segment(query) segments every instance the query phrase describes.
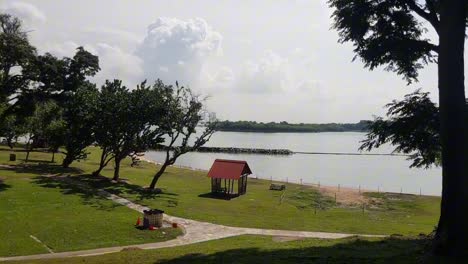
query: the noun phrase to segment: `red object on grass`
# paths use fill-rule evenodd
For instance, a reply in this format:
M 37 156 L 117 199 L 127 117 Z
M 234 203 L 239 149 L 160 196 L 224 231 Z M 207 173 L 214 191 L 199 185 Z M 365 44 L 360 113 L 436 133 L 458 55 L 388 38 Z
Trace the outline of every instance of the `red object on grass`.
M 216 159 L 210 169 L 208 173 L 208 177 L 213 178 L 230 179 L 239 180 L 240 177 L 245 174 L 250 174 L 252 173 L 246 161 L 234 160 Z
M 151 225 L 149 226 L 149 230 L 153 231 L 153 230 L 157 229 L 153 226 Z
M 178 224 L 176 223 L 172 223 L 172 227 L 175 228 L 179 227 L 178 226 Z
M 136 226 L 140 226 L 141 224 L 141 220 L 139 216 L 136 223 Z

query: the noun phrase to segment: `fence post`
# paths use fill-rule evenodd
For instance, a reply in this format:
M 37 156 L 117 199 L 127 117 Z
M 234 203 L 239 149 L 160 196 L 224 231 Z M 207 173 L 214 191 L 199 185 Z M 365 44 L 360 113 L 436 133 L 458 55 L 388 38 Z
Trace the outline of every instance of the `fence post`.
M 335 191 L 334 200 L 335 198 L 335 206 L 337 201 L 337 196 Z

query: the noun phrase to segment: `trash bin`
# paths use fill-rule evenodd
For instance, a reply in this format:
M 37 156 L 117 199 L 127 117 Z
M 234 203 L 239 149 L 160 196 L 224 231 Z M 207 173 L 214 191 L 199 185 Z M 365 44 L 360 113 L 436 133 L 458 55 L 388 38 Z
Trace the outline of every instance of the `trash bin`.
M 149 228 L 151 226 L 160 228 L 163 224 L 163 217 L 164 211 L 156 209 L 151 209 L 153 210 L 147 210 L 143 211 L 144 213 L 143 225 L 145 228 Z
M 12 161 L 16 161 L 16 154 L 10 154 L 10 159 L 8 160 Z

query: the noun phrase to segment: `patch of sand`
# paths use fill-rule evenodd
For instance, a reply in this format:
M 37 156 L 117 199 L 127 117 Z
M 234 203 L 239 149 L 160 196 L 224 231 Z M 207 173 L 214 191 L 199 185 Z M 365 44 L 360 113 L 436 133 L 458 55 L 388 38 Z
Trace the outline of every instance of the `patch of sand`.
M 371 190 L 360 189 L 345 187 L 316 185 L 316 184 L 310 186 L 313 186 L 317 188 L 322 194 L 330 197 L 335 198 L 336 194 L 336 202 L 343 205 L 352 206 L 359 206 L 363 204 L 374 204 L 378 203 L 378 199 L 374 198 L 370 198 L 363 195 L 366 192 L 371 192 Z

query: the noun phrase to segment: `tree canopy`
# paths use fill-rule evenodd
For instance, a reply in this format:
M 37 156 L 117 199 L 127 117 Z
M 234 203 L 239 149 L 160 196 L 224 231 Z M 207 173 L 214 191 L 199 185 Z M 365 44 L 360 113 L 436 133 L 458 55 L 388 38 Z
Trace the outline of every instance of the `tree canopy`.
M 440 139 L 442 172 L 442 191 L 441 214 L 434 241 L 433 253 L 457 256 L 468 254 L 468 245 L 466 241 L 468 236 L 468 204 L 463 202 L 468 200 L 468 177 L 468 125 L 466 121 L 467 112 L 465 99 L 464 70 L 464 51 L 466 32 L 468 2 L 463 0 L 442 1 L 433 0 L 328 0 L 330 7 L 334 9 L 332 16 L 334 29 L 338 31 L 340 43 L 349 42 L 354 46 L 355 58 L 363 61 L 365 67 L 371 70 L 380 66 L 401 76 L 409 83 L 418 81 L 418 72 L 426 63 L 437 63 L 438 71 Z M 394 136 L 398 134 L 391 130 L 402 123 L 396 122 L 386 128 L 387 123 L 376 122 L 374 129 L 387 130 Z M 404 117 L 406 108 L 396 104 L 389 110 Z M 428 34 L 432 29 L 438 36 L 438 43 L 433 43 Z M 401 141 L 404 151 L 412 147 L 415 142 Z M 416 129 L 406 124 L 399 129 Z M 374 146 L 377 141 L 368 141 L 368 147 Z M 433 153 L 419 153 L 425 155 L 433 156 Z

